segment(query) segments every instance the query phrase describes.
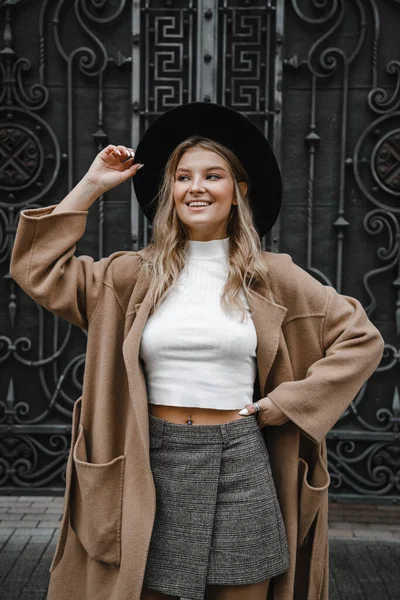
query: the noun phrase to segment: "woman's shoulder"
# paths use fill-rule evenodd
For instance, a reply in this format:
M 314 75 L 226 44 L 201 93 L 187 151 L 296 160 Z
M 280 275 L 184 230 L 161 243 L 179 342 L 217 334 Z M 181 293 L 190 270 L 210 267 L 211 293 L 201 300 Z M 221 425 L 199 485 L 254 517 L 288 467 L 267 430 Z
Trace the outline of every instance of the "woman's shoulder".
M 133 251 L 118 251 L 108 256 L 108 264 L 104 279 L 104 283 L 113 289 L 118 298 L 122 304 L 129 301 L 130 296 L 137 281 L 140 270 L 140 256 L 139 252 Z
M 266 251 L 262 251 L 262 255 L 267 265 L 269 274 L 274 277 L 277 281 L 281 281 L 283 283 L 288 282 L 294 282 L 304 277 L 307 278 L 311 277 L 304 269 L 294 262 L 292 256 L 286 253 L 283 253 Z
M 291 256 L 286 253 L 272 252 L 263 250 L 261 254 L 267 263 L 268 267 L 272 269 L 278 269 L 284 266 L 293 264 L 293 260 Z
M 272 291 L 282 304 L 284 306 L 290 307 L 296 312 L 318 312 L 325 309 L 327 297 L 327 286 L 323 284 L 312 275 L 293 261 L 292 257 L 286 253 L 279 253 L 263 251 L 262 254 L 268 268 L 269 283 Z

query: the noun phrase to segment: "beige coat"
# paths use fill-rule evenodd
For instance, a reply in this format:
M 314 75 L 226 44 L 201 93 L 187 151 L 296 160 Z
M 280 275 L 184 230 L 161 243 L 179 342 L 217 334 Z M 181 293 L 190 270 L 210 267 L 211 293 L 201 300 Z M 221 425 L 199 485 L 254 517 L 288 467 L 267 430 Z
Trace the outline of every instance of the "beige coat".
M 76 243 L 85 232 L 88 210 L 51 215 L 54 206 L 22 211 L 11 260 L 10 274 L 26 293 L 53 313 L 88 331 L 86 362 L 82 394 L 74 405 L 71 450 L 68 461 L 63 517 L 58 544 L 50 570 L 49 600 L 139 600 L 155 513 L 155 491 L 149 460 L 148 404 L 144 374 L 138 354 L 141 336 L 150 309 L 149 282 L 139 267 L 138 252 L 121 251 L 95 262 L 88 256 L 75 256 Z M 257 333 L 257 362 L 261 397 L 269 396 L 289 418 L 291 422 L 278 427 L 264 427 L 262 431 L 269 448 L 274 477 L 288 535 L 291 564 L 285 574 L 274 579 L 268 597 L 277 600 L 328 600 L 328 563 L 327 518 L 329 480 L 325 436 L 379 364 L 383 350 L 383 339 L 356 299 L 340 295 L 332 288 L 321 284 L 294 263 L 288 255 L 263 252 L 277 304 L 253 291 L 248 299 Z

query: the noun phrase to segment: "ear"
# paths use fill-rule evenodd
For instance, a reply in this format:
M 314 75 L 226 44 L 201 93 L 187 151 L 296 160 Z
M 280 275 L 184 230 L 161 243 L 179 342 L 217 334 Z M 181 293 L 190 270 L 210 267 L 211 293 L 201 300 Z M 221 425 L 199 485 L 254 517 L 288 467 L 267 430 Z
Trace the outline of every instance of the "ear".
M 246 195 L 248 187 L 246 182 L 245 181 L 241 181 L 237 183 L 241 191 L 241 193 L 243 196 Z M 237 205 L 237 202 L 236 203 Z

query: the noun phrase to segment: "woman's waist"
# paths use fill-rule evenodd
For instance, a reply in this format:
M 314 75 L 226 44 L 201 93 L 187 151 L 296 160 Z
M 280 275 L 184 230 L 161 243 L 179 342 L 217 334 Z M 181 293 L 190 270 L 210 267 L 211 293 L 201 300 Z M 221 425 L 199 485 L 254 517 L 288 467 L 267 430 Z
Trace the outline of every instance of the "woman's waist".
M 199 407 L 193 407 L 153 404 L 149 403 L 149 413 L 161 419 L 176 423 L 187 424 L 189 420 L 194 425 L 203 425 L 224 423 L 237 420 L 241 420 L 246 417 L 239 414 L 239 409 L 215 409 Z

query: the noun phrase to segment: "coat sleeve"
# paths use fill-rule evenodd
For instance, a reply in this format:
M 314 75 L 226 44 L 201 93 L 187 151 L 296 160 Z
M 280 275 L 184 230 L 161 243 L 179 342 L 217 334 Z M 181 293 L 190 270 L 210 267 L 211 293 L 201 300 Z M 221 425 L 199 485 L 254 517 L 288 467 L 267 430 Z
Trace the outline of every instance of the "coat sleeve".
M 318 360 L 309 366 L 305 378 L 300 380 L 283 382 L 267 395 L 304 433 L 316 443 L 320 443 L 355 397 L 362 386 L 375 370 L 379 364 L 383 354 L 384 342 L 381 334 L 368 318 L 360 302 L 355 298 L 339 294 L 335 289 L 329 286 L 323 286 L 325 290 L 325 315 L 323 319 L 322 340 L 323 356 Z
M 21 212 L 10 262 L 10 275 L 27 294 L 39 304 L 58 316 L 87 331 L 89 318 L 94 312 L 102 285 L 105 271 L 109 262 L 109 256 L 96 262 L 92 257 L 84 255 L 78 257 L 74 255 L 76 243 L 83 235 L 86 227 L 88 210 L 51 214 L 57 204 L 44 208 L 22 210 Z

